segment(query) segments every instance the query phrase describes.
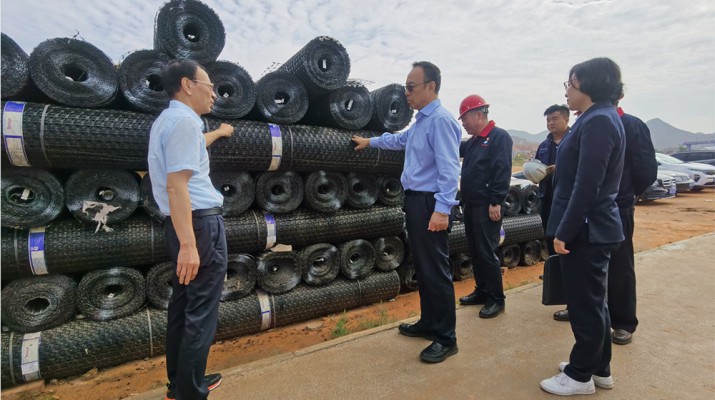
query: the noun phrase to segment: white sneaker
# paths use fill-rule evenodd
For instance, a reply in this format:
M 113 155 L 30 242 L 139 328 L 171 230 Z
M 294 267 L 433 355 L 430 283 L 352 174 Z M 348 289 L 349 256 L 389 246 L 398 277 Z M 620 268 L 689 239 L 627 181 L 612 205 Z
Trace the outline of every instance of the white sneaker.
M 595 385 L 596 386 L 603 389 L 613 389 L 614 383 L 612 376 L 610 375 L 606 377 L 602 377 L 595 375 L 591 375 Z M 559 369 L 563 372 L 565 368 L 569 363 L 567 362 L 561 362 L 559 365 Z
M 540 384 L 542 389 L 547 392 L 558 395 L 566 396 L 584 394 L 595 394 L 595 388 L 593 379 L 591 379 L 587 382 L 580 382 L 573 379 L 564 373 L 561 373 L 548 379 L 542 380 Z

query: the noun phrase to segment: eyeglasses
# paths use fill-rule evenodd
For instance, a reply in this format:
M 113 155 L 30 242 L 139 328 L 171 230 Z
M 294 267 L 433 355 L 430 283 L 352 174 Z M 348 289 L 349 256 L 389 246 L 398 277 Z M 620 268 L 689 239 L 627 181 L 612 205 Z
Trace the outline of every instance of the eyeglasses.
M 192 79 L 193 82 L 199 83 L 203 84 L 207 86 L 212 90 L 213 90 L 214 86 L 214 84 L 210 82 L 200 80 Z
M 574 85 L 572 81 L 570 80 L 567 81 L 563 83 L 564 87 L 565 91 L 566 90 L 570 87 L 572 87 L 577 90 L 580 91 L 580 89 Z
M 405 91 L 410 92 L 410 93 L 414 91 L 415 87 L 419 85 L 423 85 L 433 81 L 432 80 L 428 80 L 421 83 L 416 83 L 418 84 L 411 83 L 404 86 Z

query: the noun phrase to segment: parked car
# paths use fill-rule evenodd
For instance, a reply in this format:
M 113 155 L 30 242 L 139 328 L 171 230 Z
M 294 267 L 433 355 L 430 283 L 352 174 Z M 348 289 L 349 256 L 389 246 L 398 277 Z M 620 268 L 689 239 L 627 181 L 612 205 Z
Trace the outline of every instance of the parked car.
M 689 176 L 685 173 L 663 169 L 659 169 L 659 173 L 663 173 L 669 175 L 674 178 L 677 189 L 677 193 L 680 193 L 690 191 L 695 183 Z
M 656 153 L 656 159 L 659 166 L 659 170 L 664 169 L 687 173 L 691 179 L 695 182 L 690 191 L 699 191 L 706 187 L 715 187 L 715 167 L 707 164 L 695 163 L 686 163 L 676 158 L 660 153 Z
M 672 198 L 676 196 L 677 189 L 674 178 L 669 175 L 658 172 L 657 178 L 650 187 L 648 187 L 644 193 L 639 197 L 638 201 L 650 201 L 667 198 Z
M 715 166 L 715 150 L 688 150 L 671 154 L 671 156 L 685 162 L 694 162 L 703 163 Z

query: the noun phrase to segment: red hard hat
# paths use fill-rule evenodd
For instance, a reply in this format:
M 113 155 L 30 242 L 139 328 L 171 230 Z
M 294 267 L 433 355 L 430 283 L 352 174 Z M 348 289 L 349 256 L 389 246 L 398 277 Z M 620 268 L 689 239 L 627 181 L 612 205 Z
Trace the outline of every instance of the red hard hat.
M 489 104 L 479 95 L 474 94 L 468 96 L 461 102 L 459 110 L 460 112 L 459 119 L 461 119 L 464 114 L 468 111 L 473 109 L 485 107 L 489 107 Z

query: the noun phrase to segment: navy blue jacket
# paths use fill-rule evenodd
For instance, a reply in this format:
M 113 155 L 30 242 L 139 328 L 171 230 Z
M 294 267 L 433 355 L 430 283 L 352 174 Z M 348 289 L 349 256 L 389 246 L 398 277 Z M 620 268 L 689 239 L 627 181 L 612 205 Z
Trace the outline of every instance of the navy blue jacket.
M 620 184 L 619 192 L 616 201 L 620 209 L 630 209 L 634 207 L 635 197 L 643 193 L 657 178 L 657 162 L 655 156 L 655 150 L 651 138 L 649 129 L 643 121 L 636 117 L 625 113 L 619 107 L 618 111 L 625 130 L 626 146 L 623 173 Z
M 550 132 L 544 141 L 538 146 L 535 157 L 537 159 L 547 166 L 555 164 L 557 152 L 559 145 L 554 142 L 552 134 Z M 549 193 L 548 199 L 553 190 L 553 174 L 549 174 L 539 182 L 539 192 L 538 194 L 540 198 L 544 198 L 545 194 Z
M 506 197 L 510 185 L 512 165 L 512 140 L 506 130 L 494 126 L 484 137 L 476 135 L 460 144 L 460 157 L 463 157 L 463 161 L 460 184 L 461 198 L 464 203 L 475 205 L 502 204 Z
M 615 107 L 607 102 L 598 102 L 589 107 L 577 120 L 570 132 L 561 142 L 558 151 L 554 181 L 554 196 L 547 231 L 547 237 L 555 237 L 568 244 L 574 241 L 586 224 L 590 243 L 616 243 L 625 239 L 616 200 L 623 169 L 625 150 L 625 137 L 623 125 Z

